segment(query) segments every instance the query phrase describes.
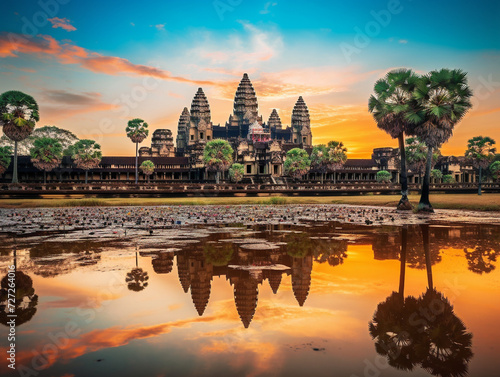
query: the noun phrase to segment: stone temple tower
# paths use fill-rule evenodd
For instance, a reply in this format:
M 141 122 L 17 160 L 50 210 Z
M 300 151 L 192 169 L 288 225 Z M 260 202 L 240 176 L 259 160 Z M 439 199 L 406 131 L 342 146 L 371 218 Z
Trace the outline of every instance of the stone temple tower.
M 210 108 L 208 101 L 201 87 L 199 88 L 192 101 L 190 115 L 188 146 L 200 142 L 204 142 L 212 140 L 212 128 Z
M 292 112 L 291 124 L 292 128 L 292 142 L 295 144 L 300 144 L 304 147 L 312 145 L 312 136 L 310 126 L 310 121 L 309 112 L 306 104 L 301 95 L 297 101 Z
M 278 129 L 282 129 L 282 125 L 281 120 L 278 113 L 276 109 L 273 109 L 268 121 L 268 125 L 269 129 L 273 128 Z
M 190 115 L 189 111 L 187 107 L 185 107 L 182 112 L 179 119 L 177 132 L 176 145 L 178 151 L 183 151 L 187 147 L 188 143 L 188 131 L 190 120 Z
M 250 125 L 256 122 L 260 125 L 262 125 L 262 117 L 258 115 L 258 103 L 255 91 L 247 73 L 245 73 L 236 91 L 234 101 L 234 110 L 228 121 L 228 125 L 232 127 L 238 127 L 239 133 L 239 137 L 246 137 L 248 133 L 248 129 Z

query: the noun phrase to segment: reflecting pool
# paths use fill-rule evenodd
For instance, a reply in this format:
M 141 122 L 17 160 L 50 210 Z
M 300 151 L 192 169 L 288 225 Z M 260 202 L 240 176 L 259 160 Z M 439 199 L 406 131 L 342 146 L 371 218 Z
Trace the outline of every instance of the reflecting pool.
M 500 227 L 486 224 L 433 223 L 402 226 L 367 226 L 328 221 L 307 221 L 299 224 L 247 225 L 173 225 L 147 234 L 86 239 L 55 231 L 41 236 L 21 236 L 3 235 L 1 249 L 1 272 L 4 277 L 10 264 L 16 263 L 17 372 L 11 372 L 5 362 L 0 363 L 1 374 L 49 376 L 447 376 L 496 376 L 500 367 L 499 349 L 500 275 L 497 259 L 500 252 Z M 2 282 L 0 344 L 5 355 L 7 332 L 7 277 Z

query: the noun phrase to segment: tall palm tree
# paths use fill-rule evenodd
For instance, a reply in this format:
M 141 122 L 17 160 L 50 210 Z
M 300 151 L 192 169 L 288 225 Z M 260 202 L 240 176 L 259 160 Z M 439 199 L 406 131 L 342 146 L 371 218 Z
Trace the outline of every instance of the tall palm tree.
M 131 139 L 132 142 L 136 144 L 135 167 L 135 184 L 139 183 L 138 182 L 138 144 L 142 142 L 148 135 L 149 131 L 148 130 L 148 125 L 143 119 L 136 118 L 129 121 L 126 129 L 127 136 Z
M 412 95 L 419 77 L 410 69 L 398 69 L 390 72 L 383 78 L 378 80 L 374 86 L 375 95 L 370 96 L 368 107 L 374 118 L 378 127 L 385 131 L 393 138 L 397 138 L 399 143 L 400 159 L 401 164 L 400 173 L 401 190 L 402 196 L 398 205 L 398 209 L 405 210 L 411 210 L 412 208 L 408 198 L 408 191 L 407 172 L 404 141 L 405 134 L 408 134 L 409 122 L 406 116 L 414 106 L 415 101 Z
M 426 168 L 422 188 L 421 198 L 418 207 L 418 211 L 434 212 L 429 197 L 430 174 L 434 149 L 438 148 L 451 137 L 455 126 L 465 115 L 472 106 L 471 102 L 472 92 L 467 83 L 466 73 L 458 69 L 442 69 L 438 71 L 433 71 L 419 79 L 415 88 L 413 95 L 417 102 L 416 106 L 408 114 L 407 118 L 411 123 L 409 128 L 411 133 L 419 137 L 428 147 Z
M 218 139 L 207 142 L 205 146 L 203 156 L 203 161 L 205 165 L 208 169 L 216 172 L 216 183 L 219 184 L 220 172 L 227 170 L 233 161 L 233 149 L 227 141 Z
M 479 169 L 478 195 L 482 195 L 481 189 L 482 181 L 482 169 L 488 167 L 495 157 L 496 149 L 494 146 L 496 141 L 489 137 L 477 136 L 468 140 L 468 146 L 464 156 L 471 162 L 472 162 L 473 166 Z
M 336 183 L 336 170 L 340 169 L 344 165 L 347 160 L 347 149 L 342 142 L 338 141 L 330 141 L 327 145 L 328 163 L 327 161 L 328 170 L 332 171 L 334 176 L 334 183 Z
M 46 173 L 52 170 L 60 164 L 63 156 L 63 148 L 61 143 L 57 139 L 44 137 L 44 138 L 35 139 L 33 148 L 30 149 L 31 160 L 34 166 L 44 172 L 44 183 L 46 183 Z
M 77 167 L 85 171 L 85 184 L 89 183 L 88 182 L 88 170 L 95 168 L 98 166 L 102 158 L 102 153 L 100 149 L 100 145 L 93 140 L 85 139 L 80 140 L 68 149 L 70 152 L 72 157 L 75 162 Z
M 32 133 L 37 121 L 39 121 L 39 110 L 38 105 L 34 98 L 20 91 L 6 91 L 0 97 L 0 125 L 3 126 L 3 131 L 5 135 L 14 141 L 14 161 L 12 183 L 18 183 L 18 171 L 17 156 L 18 142 L 24 140 Z

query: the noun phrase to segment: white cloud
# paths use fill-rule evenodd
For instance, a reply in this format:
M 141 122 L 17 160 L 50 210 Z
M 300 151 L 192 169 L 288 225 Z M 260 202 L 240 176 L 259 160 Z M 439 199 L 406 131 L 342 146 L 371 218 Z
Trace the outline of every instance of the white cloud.
M 253 65 L 270 60 L 279 56 L 284 47 L 282 37 L 277 31 L 270 29 L 263 30 L 250 23 L 244 21 L 240 21 L 244 29 L 244 33 L 235 33 L 227 36 L 225 40 L 213 40 L 213 34 L 206 34 L 199 46 L 194 48 L 192 52 L 196 55 L 209 62 L 209 64 L 220 65 L 224 64 L 227 69 L 247 68 L 251 65 Z
M 266 14 L 270 13 L 270 8 L 275 6 L 278 4 L 275 2 L 267 2 L 265 5 L 264 9 L 260 11 L 260 14 Z
M 404 39 L 400 39 L 398 42 L 401 44 L 407 44 L 408 42 L 408 40 Z

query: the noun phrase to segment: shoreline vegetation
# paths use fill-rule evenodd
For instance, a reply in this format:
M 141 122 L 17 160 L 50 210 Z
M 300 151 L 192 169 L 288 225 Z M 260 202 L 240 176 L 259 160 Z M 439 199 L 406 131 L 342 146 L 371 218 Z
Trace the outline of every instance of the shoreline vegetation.
M 297 204 L 338 204 L 391 207 L 396 207 L 401 195 L 364 195 L 362 196 L 302 196 L 234 197 L 188 197 L 166 198 L 90 198 L 86 197 L 72 198 L 11 199 L 0 199 L 0 208 L 28 208 L 61 207 L 124 206 L 150 206 L 173 205 L 274 205 Z M 432 194 L 433 206 L 437 209 L 442 209 L 486 211 L 500 211 L 500 193 L 486 193 L 480 196 L 473 194 Z M 408 197 L 415 209 L 418 204 L 419 195 L 413 194 Z

